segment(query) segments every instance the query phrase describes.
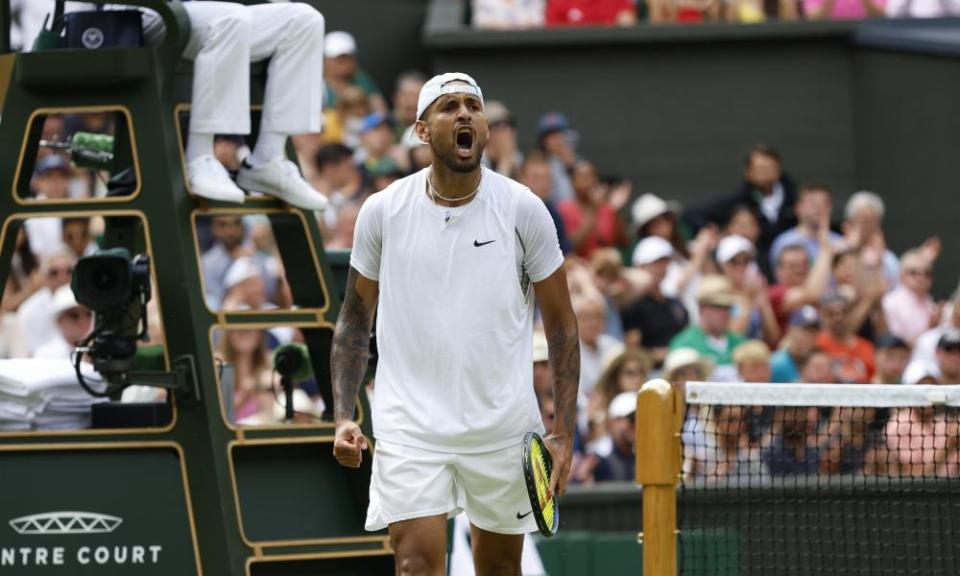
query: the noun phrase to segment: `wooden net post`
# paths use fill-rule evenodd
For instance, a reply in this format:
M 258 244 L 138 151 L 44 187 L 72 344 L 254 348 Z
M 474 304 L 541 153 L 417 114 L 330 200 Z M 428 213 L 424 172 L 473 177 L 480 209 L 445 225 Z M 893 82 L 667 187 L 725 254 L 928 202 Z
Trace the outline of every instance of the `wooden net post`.
M 643 576 L 674 576 L 678 575 L 677 560 L 677 530 L 676 497 L 681 468 L 680 429 L 682 425 L 684 412 L 682 395 L 664 380 L 656 379 L 645 384 L 638 395 L 636 415 L 636 480 L 643 488 L 643 532 L 639 535 L 643 546 Z

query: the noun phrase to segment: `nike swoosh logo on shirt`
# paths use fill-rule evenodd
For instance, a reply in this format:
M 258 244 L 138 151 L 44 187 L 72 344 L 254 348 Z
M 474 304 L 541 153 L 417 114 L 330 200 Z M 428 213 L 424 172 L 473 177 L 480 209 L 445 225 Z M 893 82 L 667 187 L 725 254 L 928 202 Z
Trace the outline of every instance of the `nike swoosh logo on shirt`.
M 492 240 L 483 242 L 476 241 L 475 239 L 474 244 L 475 247 L 480 247 L 496 241 Z
M 519 520 L 523 519 L 524 518 L 532 513 L 532 510 L 526 513 L 521 515 L 518 511 L 516 514 L 516 518 Z

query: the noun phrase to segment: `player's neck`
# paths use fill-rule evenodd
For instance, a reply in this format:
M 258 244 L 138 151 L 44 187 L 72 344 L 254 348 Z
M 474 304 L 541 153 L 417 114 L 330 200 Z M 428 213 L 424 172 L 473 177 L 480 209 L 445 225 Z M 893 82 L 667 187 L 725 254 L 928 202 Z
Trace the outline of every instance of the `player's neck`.
M 428 185 L 433 187 L 432 200 L 439 205 L 453 207 L 462 205 L 472 200 L 479 185 L 483 170 L 480 166 L 469 172 L 460 172 L 449 169 L 440 162 L 434 162 L 428 175 L 429 181 Z

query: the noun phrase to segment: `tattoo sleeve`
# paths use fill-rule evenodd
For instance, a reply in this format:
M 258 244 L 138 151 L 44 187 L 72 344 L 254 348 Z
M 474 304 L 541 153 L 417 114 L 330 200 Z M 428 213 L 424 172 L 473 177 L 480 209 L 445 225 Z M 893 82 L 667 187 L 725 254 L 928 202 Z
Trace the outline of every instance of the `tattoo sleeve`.
M 580 354 L 578 328 L 575 319 L 572 323 L 562 322 L 558 326 L 552 327 L 547 331 L 549 361 L 553 372 L 554 382 L 554 402 L 556 413 L 556 421 L 560 429 L 553 431 L 573 437 L 576 420 L 577 402 L 580 373 Z
M 331 357 L 332 382 L 334 402 L 334 421 L 354 419 L 357 396 L 367 368 L 369 352 L 371 321 L 373 314 L 372 306 L 367 305 L 356 288 L 358 272 L 351 267 L 348 274 L 345 297 L 339 314 L 334 333 Z

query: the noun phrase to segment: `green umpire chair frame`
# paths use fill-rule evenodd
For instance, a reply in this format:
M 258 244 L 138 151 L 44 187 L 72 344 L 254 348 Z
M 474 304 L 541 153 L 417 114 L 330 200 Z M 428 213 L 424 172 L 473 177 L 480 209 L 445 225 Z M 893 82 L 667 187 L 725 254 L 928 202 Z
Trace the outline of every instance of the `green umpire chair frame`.
M 332 457 L 333 423 L 264 427 L 234 427 L 221 407 L 221 380 L 232 372 L 216 363 L 213 345 L 215 328 L 294 326 L 302 329 L 328 413 L 332 405 L 329 358 L 340 294 L 313 215 L 269 198 L 250 198 L 242 207 L 191 197 L 185 181 L 183 150 L 189 111 L 192 66 L 180 58 L 191 32 L 189 18 L 180 0 L 124 0 L 124 4 L 154 9 L 163 19 L 167 33 L 161 45 L 140 48 L 62 49 L 15 54 L 0 124 L 0 213 L 4 223 L 0 239 L 0 285 L 5 285 L 17 235 L 25 217 L 105 216 L 107 225 L 102 248 L 124 246 L 134 253 L 150 251 L 154 297 L 159 299 L 165 342 L 163 370 L 175 370 L 196 386 L 173 394 L 171 424 L 152 428 L 105 430 L 90 429 L 63 433 L 0 433 L 0 491 L 10 482 L 37 512 L 47 512 L 42 478 L 30 478 L 31 469 L 82 482 L 112 469 L 111 477 L 63 504 L 65 510 L 109 511 L 125 521 L 116 531 L 133 530 L 135 516 L 153 516 L 156 539 L 171 531 L 161 557 L 181 561 L 165 574 L 212 576 L 393 573 L 393 561 L 386 536 L 362 531 L 371 459 L 358 471 L 338 467 Z M 197 236 L 197 220 L 217 214 L 265 214 L 270 220 L 296 307 L 290 310 L 226 312 L 209 309 L 205 301 Z M 128 196 L 49 202 L 27 199 L 44 115 L 86 111 L 119 112 L 114 148 L 116 165 L 133 166 L 138 179 L 136 191 Z M 163 520 L 167 515 L 131 504 L 116 510 L 124 491 L 138 491 L 145 502 L 155 494 L 183 494 L 168 515 L 187 521 Z M 251 86 L 254 116 L 262 99 L 266 66 L 253 65 Z M 141 566 L 102 567 L 101 574 L 164 574 L 147 562 Z M 137 475 L 142 457 L 182 481 L 159 483 L 164 474 Z M 358 410 L 365 433 L 371 434 L 370 410 L 362 392 Z M 14 462 L 23 473 L 18 479 L 3 478 Z M 346 267 L 346 257 L 339 253 L 332 267 Z

